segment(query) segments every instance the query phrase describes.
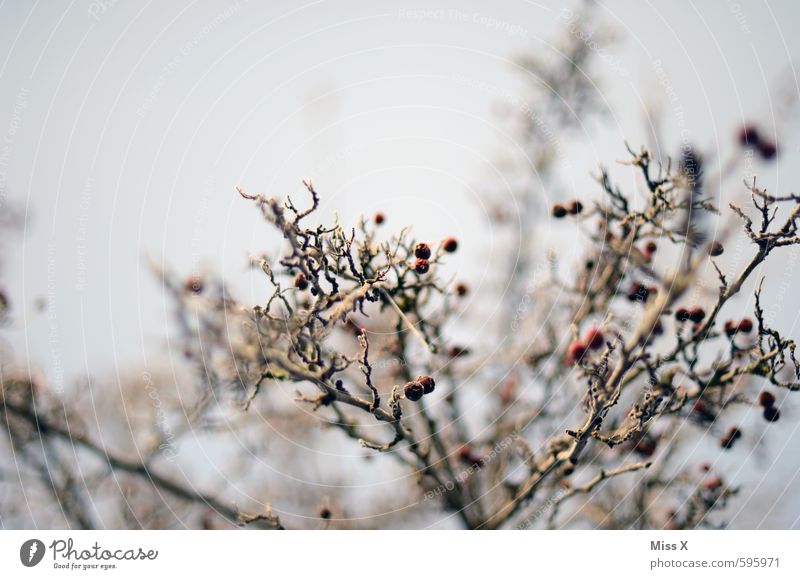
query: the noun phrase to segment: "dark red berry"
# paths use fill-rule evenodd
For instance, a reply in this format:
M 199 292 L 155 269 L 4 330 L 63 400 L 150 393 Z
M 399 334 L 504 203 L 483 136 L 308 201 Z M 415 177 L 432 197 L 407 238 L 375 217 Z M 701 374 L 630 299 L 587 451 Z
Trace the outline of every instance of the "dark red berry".
M 449 237 L 444 239 L 442 243 L 443 250 L 449 253 L 452 253 L 456 251 L 458 247 L 458 242 L 454 237 Z
M 718 241 L 712 241 L 708 247 L 708 252 L 712 257 L 716 257 L 724 253 L 724 248 L 722 244 Z
M 405 384 L 404 389 L 404 393 L 407 400 L 413 401 L 417 401 L 421 399 L 424 394 L 424 388 L 422 384 L 417 381 L 410 381 Z
M 309 283 L 306 277 L 303 273 L 298 273 L 294 279 L 294 286 L 301 290 L 305 290 L 309 287 Z
M 739 322 L 738 327 L 738 331 L 746 334 L 751 332 L 754 326 L 752 320 L 748 318 L 744 318 Z
M 569 202 L 566 208 L 567 212 L 572 215 L 576 215 L 580 214 L 583 210 L 583 204 L 578 200 L 576 199 Z
M 705 312 L 702 308 L 698 306 L 693 306 L 689 311 L 689 319 L 693 322 L 698 323 L 702 321 L 705 316 Z
M 373 215 L 373 219 L 376 224 L 379 225 L 383 224 L 385 221 L 385 216 L 382 212 L 377 212 Z
M 657 249 L 657 244 L 656 242 L 651 240 L 652 241 L 648 241 L 645 247 L 645 252 L 651 254 L 653 254 Z
M 760 136 L 757 129 L 751 125 L 745 125 L 740 130 L 738 136 L 738 141 L 741 146 L 757 146 L 760 141 Z
M 456 358 L 468 355 L 470 352 L 469 348 L 461 346 L 451 346 L 448 350 L 448 355 L 453 358 Z
M 587 349 L 586 345 L 582 342 L 578 340 L 574 340 L 568 347 L 567 356 L 567 363 L 572 364 L 579 362 L 583 357 L 586 353 Z
M 761 141 L 758 146 L 757 149 L 763 160 L 772 160 L 777 154 L 777 147 L 774 143 L 770 142 L 765 142 Z
M 763 413 L 764 418 L 769 422 L 777 422 L 780 417 L 780 410 L 775 406 L 769 406 L 764 408 Z
M 603 347 L 605 343 L 603 333 L 601 329 L 596 327 L 591 327 L 584 333 L 583 340 L 586 347 L 593 350 L 597 350 Z
M 414 268 L 417 273 L 421 275 L 427 273 L 430 268 L 430 262 L 426 259 L 417 259 L 414 264 Z
M 187 278 L 184 284 L 184 289 L 188 292 L 198 294 L 202 292 L 204 288 L 204 284 L 202 278 L 198 276 L 192 276 Z
M 758 401 L 759 405 L 765 408 L 770 408 L 774 406 L 776 399 L 772 393 L 768 391 L 763 391 L 759 394 Z
M 553 205 L 551 212 L 552 216 L 558 219 L 560 219 L 566 216 L 568 212 L 565 206 L 559 203 Z
M 429 394 L 433 392 L 435 388 L 435 381 L 431 376 L 427 375 L 421 375 L 417 377 L 416 382 L 420 383 L 423 386 L 424 394 Z
M 427 244 L 423 243 L 418 243 L 414 249 L 414 254 L 416 258 L 424 260 L 428 260 L 431 256 L 431 249 Z
M 735 427 L 731 427 L 724 436 L 720 439 L 721 446 L 726 449 L 732 448 L 736 440 L 738 440 L 742 435 L 741 431 Z
M 639 440 L 633 450 L 642 456 L 647 457 L 652 456 L 655 452 L 657 447 L 657 443 L 656 439 L 651 436 L 644 436 Z
M 459 297 L 463 297 L 467 295 L 469 290 L 467 285 L 463 283 L 458 283 L 455 288 L 456 293 Z
M 331 518 L 332 514 L 329 508 L 325 507 L 323 507 L 320 511 L 319 515 L 321 519 L 327 520 Z
M 733 321 L 729 320 L 724 323 L 724 331 L 727 336 L 732 337 L 738 332 L 738 324 L 735 324 Z
M 684 322 L 689 320 L 690 318 L 689 310 L 683 307 L 681 307 L 676 310 L 675 315 L 676 320 L 680 322 Z

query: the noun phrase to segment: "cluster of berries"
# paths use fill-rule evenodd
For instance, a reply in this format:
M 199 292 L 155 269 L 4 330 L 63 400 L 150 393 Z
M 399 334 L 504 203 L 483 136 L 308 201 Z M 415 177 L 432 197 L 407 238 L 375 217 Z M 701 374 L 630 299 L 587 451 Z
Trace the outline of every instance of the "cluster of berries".
M 423 275 L 429 271 L 430 267 L 430 258 L 432 254 L 430 246 L 425 243 L 418 243 L 414 248 L 414 257 L 416 258 L 414 264 L 414 269 L 418 274 Z M 452 237 L 448 237 L 442 241 L 442 249 L 448 253 L 452 253 L 456 251 L 458 247 L 458 241 Z
M 404 387 L 404 394 L 406 399 L 415 402 L 420 400 L 425 394 L 429 394 L 433 392 L 435 388 L 435 381 L 431 376 L 425 375 L 420 375 L 415 380 L 407 382 Z
M 727 336 L 732 337 L 738 333 L 749 334 L 753 329 L 754 325 L 751 319 L 745 318 L 736 323 L 731 320 L 726 321 L 724 325 L 724 331 Z
M 630 288 L 627 295 L 627 299 L 632 302 L 641 302 L 643 303 L 647 301 L 651 295 L 655 295 L 658 289 L 654 286 L 647 286 L 640 282 L 634 282 Z
M 568 347 L 566 360 L 567 364 L 574 364 L 580 361 L 588 350 L 599 350 L 604 346 L 605 342 L 604 336 L 601 329 L 593 326 L 586 331 L 581 339 L 574 340 Z
M 780 410 L 775 405 L 775 396 L 768 391 L 762 391 L 759 396 L 758 400 L 759 404 L 763 409 L 763 417 L 769 422 L 775 422 L 779 420 L 780 416 Z
M 750 149 L 755 149 L 764 160 L 772 160 L 777 154 L 777 147 L 774 142 L 764 138 L 754 126 L 750 125 L 746 125 L 739 131 L 738 140 L 741 146 Z
M 698 306 L 694 306 L 688 309 L 683 307 L 679 308 L 675 311 L 675 317 L 677 321 L 682 322 L 690 321 L 696 323 L 700 323 L 704 319 L 706 314 L 703 308 Z
M 551 210 L 553 217 L 560 219 L 570 215 L 574 216 L 580 214 L 583 210 L 583 204 L 575 198 L 566 205 L 559 203 L 554 204 Z

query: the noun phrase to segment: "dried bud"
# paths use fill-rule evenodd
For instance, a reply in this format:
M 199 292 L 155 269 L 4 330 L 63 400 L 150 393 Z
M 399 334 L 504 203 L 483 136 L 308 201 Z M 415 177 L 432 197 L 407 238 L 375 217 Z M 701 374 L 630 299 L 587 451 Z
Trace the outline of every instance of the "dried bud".
M 425 274 L 429 271 L 430 267 L 430 262 L 426 259 L 417 259 L 414 265 L 414 269 L 419 275 Z
M 424 394 L 429 394 L 433 392 L 435 388 L 435 381 L 431 376 L 427 375 L 421 375 L 417 377 L 416 382 L 420 383 L 423 387 Z
M 404 389 L 405 398 L 411 401 L 415 402 L 421 399 L 424 394 L 424 386 L 417 381 L 410 381 L 405 384 Z
M 442 243 L 443 250 L 449 253 L 452 253 L 456 251 L 458 247 L 458 241 L 453 237 L 449 237 L 444 239 Z
M 416 258 L 424 260 L 428 260 L 431 256 L 431 249 L 427 244 L 423 243 L 418 243 L 414 249 L 414 254 Z

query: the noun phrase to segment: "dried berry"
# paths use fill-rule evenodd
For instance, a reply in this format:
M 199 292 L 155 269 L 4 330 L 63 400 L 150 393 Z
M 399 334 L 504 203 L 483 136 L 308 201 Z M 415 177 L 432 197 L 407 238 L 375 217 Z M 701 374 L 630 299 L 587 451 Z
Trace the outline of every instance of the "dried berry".
M 758 144 L 757 149 L 761 157 L 765 160 L 772 160 L 777 154 L 777 147 L 775 143 L 762 141 Z
M 424 260 L 428 260 L 431 256 L 431 248 L 427 244 L 423 243 L 418 243 L 414 249 L 414 254 L 416 258 Z
M 377 212 L 373 215 L 373 219 L 376 224 L 379 225 L 383 224 L 385 221 L 385 216 L 382 212 Z
M 729 337 L 733 337 L 738 331 L 738 324 L 735 324 L 733 321 L 729 320 L 724 323 L 724 330 L 725 334 Z
M 763 417 L 769 422 L 777 422 L 780 417 L 780 410 L 775 406 L 769 406 L 764 408 L 763 413 Z
M 414 265 L 414 269 L 417 273 L 421 275 L 427 273 L 430 268 L 430 262 L 426 259 L 417 259 Z
M 551 212 L 552 216 L 558 219 L 560 219 L 566 216 L 568 212 L 565 206 L 559 203 L 557 203 L 552 206 Z
M 584 333 L 583 342 L 588 349 L 596 350 L 602 348 L 605 343 L 603 333 L 601 329 L 596 327 L 591 327 Z
M 404 388 L 404 392 L 406 399 L 410 400 L 415 402 L 421 399 L 424 394 L 424 388 L 422 384 L 417 381 L 410 381 L 405 384 Z
M 320 511 L 319 515 L 321 519 L 327 520 L 331 518 L 332 514 L 329 508 L 325 507 L 323 507 Z
M 463 297 L 467 295 L 469 290 L 468 287 L 465 283 L 458 283 L 455 288 L 456 293 L 459 297 Z
M 748 318 L 743 318 L 739 323 L 737 328 L 739 332 L 746 333 L 744 334 L 750 333 L 753 329 L 754 325 L 752 320 Z
M 575 200 L 570 201 L 566 208 L 567 212 L 572 215 L 576 215 L 580 214 L 583 210 L 583 204 L 579 200 L 575 199 Z
M 656 242 L 651 240 L 652 241 L 648 241 L 645 247 L 645 252 L 651 254 L 653 254 L 657 249 L 657 244 Z
M 431 376 L 427 375 L 421 375 L 417 377 L 416 382 L 420 383 L 423 387 L 424 394 L 429 394 L 433 392 L 435 388 L 435 381 Z
M 732 448 L 736 440 L 738 440 L 742 435 L 741 431 L 735 427 L 731 427 L 726 433 L 720 440 L 721 445 L 723 449 L 728 449 Z
M 690 319 L 689 309 L 683 307 L 679 307 L 675 312 L 675 318 L 680 322 L 684 322 Z
M 714 241 L 709 244 L 708 249 L 708 254 L 712 256 L 712 257 L 716 257 L 723 254 L 724 248 L 722 244 L 718 241 Z
M 451 346 L 448 350 L 448 355 L 452 358 L 456 358 L 468 355 L 470 352 L 469 348 L 462 346 Z
M 758 401 L 759 405 L 765 408 L 769 408 L 773 407 L 776 401 L 775 396 L 771 392 L 767 391 L 763 391 L 759 394 Z
M 705 312 L 702 308 L 698 306 L 693 306 L 689 311 L 689 319 L 693 322 L 698 323 L 702 321 L 705 317 Z
M 301 290 L 306 290 L 309 285 L 308 279 L 306 277 L 303 273 L 298 273 L 294 279 L 294 286 Z
M 740 145 L 745 147 L 750 146 L 757 146 L 760 141 L 760 136 L 757 129 L 751 125 L 745 125 L 740 130 L 738 136 L 738 141 Z
M 454 237 L 449 237 L 444 239 L 442 243 L 443 250 L 449 253 L 452 253 L 456 251 L 458 247 L 458 242 Z
M 652 456 L 655 452 L 657 448 L 657 443 L 656 439 L 651 436 L 643 436 L 637 443 L 635 447 L 634 446 L 634 451 L 642 456 L 647 457 Z
M 578 340 L 574 340 L 568 347 L 567 356 L 567 363 L 572 364 L 579 362 L 583 357 L 586 353 L 587 349 L 586 345 L 582 342 Z
M 184 289 L 188 292 L 199 294 L 203 291 L 204 287 L 203 279 L 199 276 L 191 276 L 185 281 L 184 285 Z

